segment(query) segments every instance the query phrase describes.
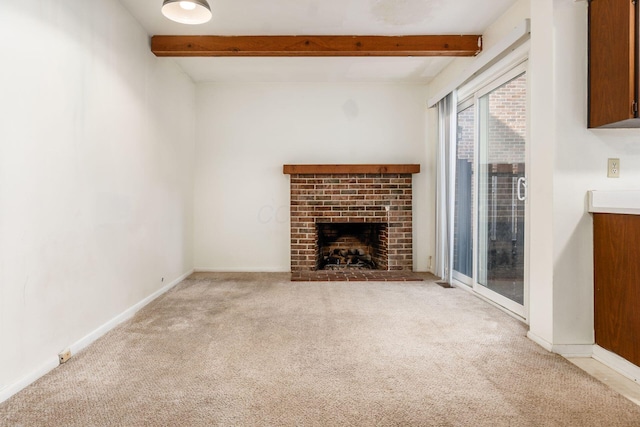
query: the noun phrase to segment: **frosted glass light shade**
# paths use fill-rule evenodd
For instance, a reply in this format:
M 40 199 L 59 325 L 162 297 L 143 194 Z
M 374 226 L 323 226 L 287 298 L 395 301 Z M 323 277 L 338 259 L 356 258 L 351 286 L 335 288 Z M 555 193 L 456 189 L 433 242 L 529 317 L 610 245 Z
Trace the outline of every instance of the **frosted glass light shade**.
M 163 15 L 169 19 L 180 23 L 193 25 L 206 23 L 211 19 L 212 15 L 210 7 L 206 0 L 164 0 L 162 8 Z

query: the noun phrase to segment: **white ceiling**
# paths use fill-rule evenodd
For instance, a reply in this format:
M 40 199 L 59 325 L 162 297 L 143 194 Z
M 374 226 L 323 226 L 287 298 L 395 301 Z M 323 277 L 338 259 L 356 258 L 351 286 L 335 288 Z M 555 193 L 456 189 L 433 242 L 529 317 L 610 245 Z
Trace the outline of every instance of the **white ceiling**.
M 150 35 L 418 35 L 441 34 L 482 34 L 486 28 L 510 7 L 517 0 L 254 0 L 209 0 L 214 18 L 207 24 L 192 26 L 175 23 L 165 18 L 161 13 L 162 0 L 120 0 Z M 276 82 L 283 81 L 414 82 L 427 83 L 450 62 L 451 58 L 435 57 L 404 57 L 260 58 L 246 57 L 224 58 L 170 58 L 175 61 L 197 82 Z

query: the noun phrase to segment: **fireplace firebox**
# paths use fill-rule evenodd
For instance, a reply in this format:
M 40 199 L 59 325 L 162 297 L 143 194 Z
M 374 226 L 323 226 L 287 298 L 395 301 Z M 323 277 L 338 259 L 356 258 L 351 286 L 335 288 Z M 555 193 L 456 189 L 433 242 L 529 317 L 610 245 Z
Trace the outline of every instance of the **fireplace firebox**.
M 387 259 L 387 223 L 316 223 L 318 238 L 317 249 L 318 253 L 317 270 L 361 269 L 387 270 L 388 266 Z

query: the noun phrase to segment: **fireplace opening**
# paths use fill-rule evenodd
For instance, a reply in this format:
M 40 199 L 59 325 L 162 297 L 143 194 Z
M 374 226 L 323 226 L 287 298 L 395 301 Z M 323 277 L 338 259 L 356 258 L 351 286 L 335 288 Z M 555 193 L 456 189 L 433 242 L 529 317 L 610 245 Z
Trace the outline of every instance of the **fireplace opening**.
M 316 223 L 317 235 L 317 270 L 367 269 L 388 270 L 387 249 L 387 223 Z

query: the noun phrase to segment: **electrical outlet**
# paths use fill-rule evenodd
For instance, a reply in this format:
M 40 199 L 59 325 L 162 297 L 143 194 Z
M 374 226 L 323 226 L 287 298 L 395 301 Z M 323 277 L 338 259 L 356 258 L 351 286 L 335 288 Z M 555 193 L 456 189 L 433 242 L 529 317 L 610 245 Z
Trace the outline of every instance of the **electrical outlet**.
M 71 357 L 71 353 L 70 349 L 68 349 L 64 351 L 60 353 L 59 354 L 59 363 L 62 364 L 66 363 Z
M 609 158 L 608 161 L 608 168 L 607 177 L 610 178 L 619 178 L 620 176 L 620 159 L 616 158 Z

